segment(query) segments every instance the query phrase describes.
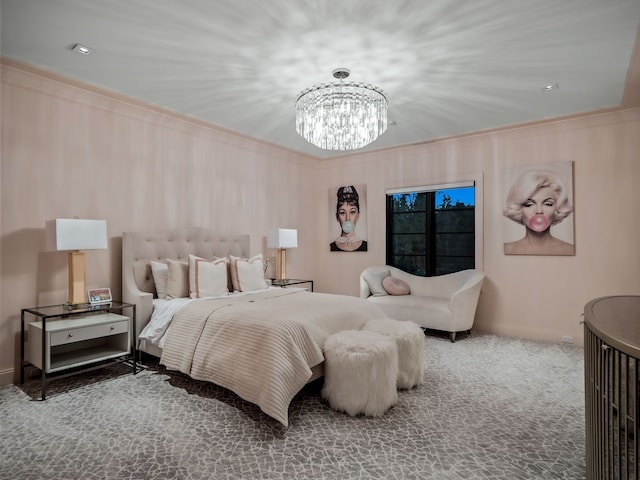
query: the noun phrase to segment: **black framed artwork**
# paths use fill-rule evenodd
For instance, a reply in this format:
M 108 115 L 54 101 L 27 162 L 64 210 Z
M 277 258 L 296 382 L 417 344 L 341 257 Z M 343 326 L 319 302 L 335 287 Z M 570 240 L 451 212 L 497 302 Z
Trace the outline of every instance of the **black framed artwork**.
M 574 220 L 573 161 L 563 161 L 504 169 L 502 185 L 503 197 L 503 246 L 505 255 L 575 255 Z
M 329 189 L 329 244 L 331 252 L 353 252 L 368 251 L 366 216 L 366 184 L 344 185 Z

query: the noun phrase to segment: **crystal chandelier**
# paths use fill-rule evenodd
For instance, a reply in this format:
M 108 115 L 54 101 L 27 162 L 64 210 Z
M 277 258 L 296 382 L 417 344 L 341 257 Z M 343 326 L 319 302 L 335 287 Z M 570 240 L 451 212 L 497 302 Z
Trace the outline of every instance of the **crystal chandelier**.
M 341 81 L 339 82 L 320 84 L 307 88 L 300 93 L 296 101 L 296 131 L 306 140 L 319 148 L 331 150 L 351 150 L 363 147 L 371 143 L 387 129 L 387 99 L 382 89 L 368 84 L 342 81 L 349 76 L 350 70 L 343 68 L 333 70 L 333 76 Z

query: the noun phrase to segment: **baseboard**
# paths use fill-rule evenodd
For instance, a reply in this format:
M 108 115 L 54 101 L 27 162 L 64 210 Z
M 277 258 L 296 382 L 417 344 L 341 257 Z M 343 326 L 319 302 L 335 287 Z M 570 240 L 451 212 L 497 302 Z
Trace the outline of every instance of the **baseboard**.
M 14 383 L 14 369 L 7 369 L 3 370 L 0 370 L 0 386 L 5 386 Z

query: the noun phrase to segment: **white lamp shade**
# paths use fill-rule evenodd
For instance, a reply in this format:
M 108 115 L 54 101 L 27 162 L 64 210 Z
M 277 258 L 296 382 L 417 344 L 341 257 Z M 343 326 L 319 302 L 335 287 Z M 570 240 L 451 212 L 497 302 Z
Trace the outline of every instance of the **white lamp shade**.
M 298 245 L 297 240 L 297 230 L 293 229 L 273 229 L 268 232 L 267 239 L 267 246 L 270 248 L 297 248 Z
M 47 250 L 65 251 L 80 250 L 107 249 L 107 228 L 105 220 L 73 219 L 54 219 L 46 222 L 46 246 Z

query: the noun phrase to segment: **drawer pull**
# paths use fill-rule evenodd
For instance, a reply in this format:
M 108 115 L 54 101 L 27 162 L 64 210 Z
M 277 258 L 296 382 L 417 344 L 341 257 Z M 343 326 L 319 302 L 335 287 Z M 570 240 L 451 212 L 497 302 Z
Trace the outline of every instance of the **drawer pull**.
M 68 338 L 74 337 L 73 336 L 73 334 L 72 333 L 68 333 Z
M 116 328 L 113 326 L 111 326 L 110 329 L 112 331 Z

